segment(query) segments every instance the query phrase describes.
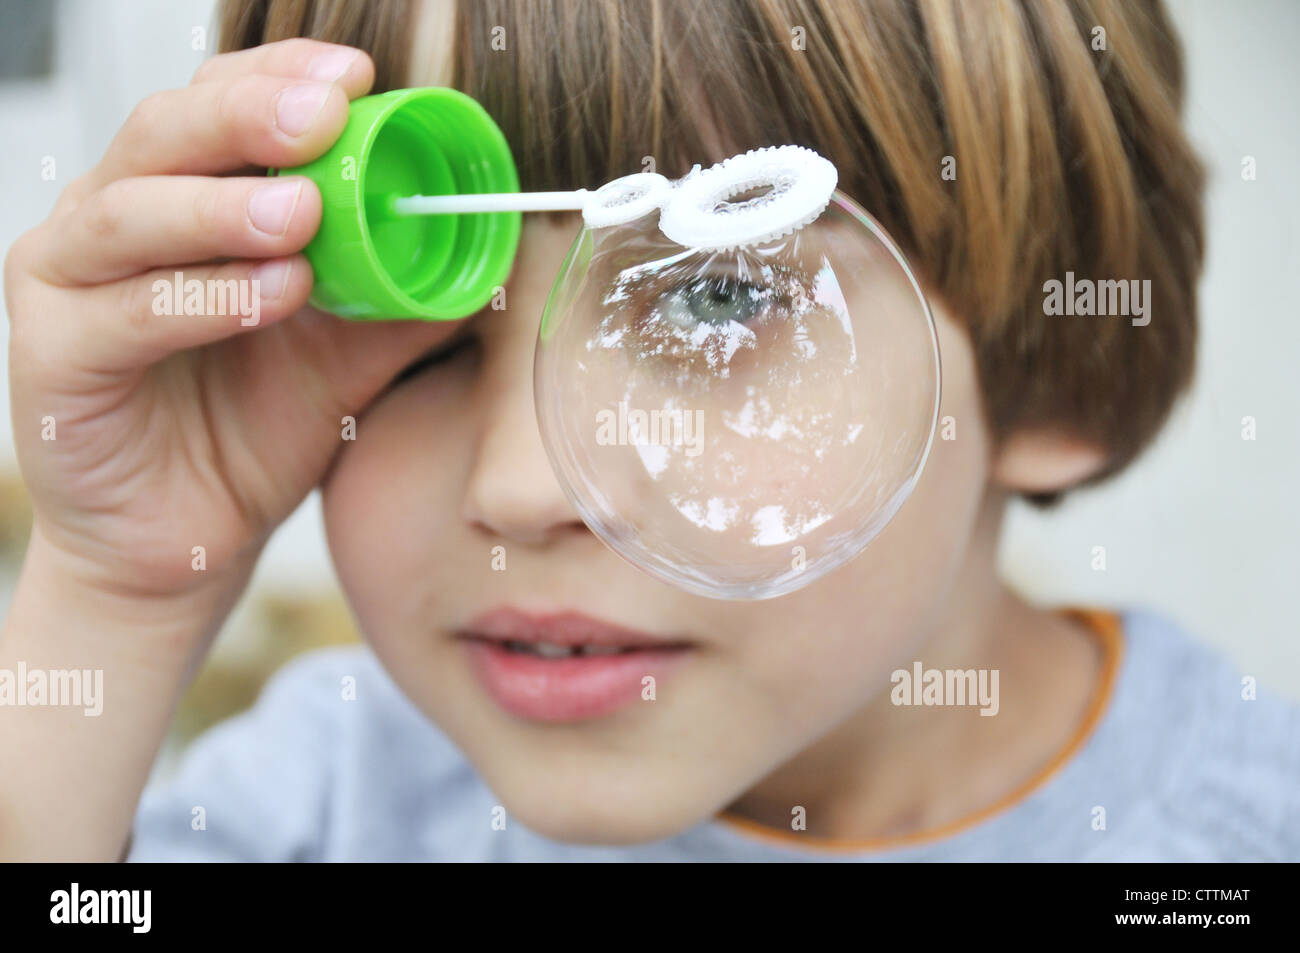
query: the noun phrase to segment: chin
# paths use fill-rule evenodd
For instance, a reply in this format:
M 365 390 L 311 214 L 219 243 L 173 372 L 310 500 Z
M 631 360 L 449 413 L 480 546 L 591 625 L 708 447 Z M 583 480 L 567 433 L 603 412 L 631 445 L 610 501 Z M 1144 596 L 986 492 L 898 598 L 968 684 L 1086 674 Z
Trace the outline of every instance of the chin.
M 503 797 L 503 803 L 510 817 L 539 835 L 558 842 L 585 845 L 618 846 L 645 844 L 669 839 L 688 830 L 705 819 L 686 812 L 676 813 L 661 804 L 617 804 L 592 805 L 590 796 L 570 804 L 544 803 L 527 792 L 520 792 L 518 797 Z
M 510 823 L 519 823 L 545 838 L 564 843 L 613 846 L 643 844 L 672 838 L 708 819 L 713 812 L 709 805 L 691 801 L 688 790 L 667 788 L 662 780 L 648 772 L 616 773 L 602 779 L 599 767 L 565 774 L 552 770 L 543 774 L 519 770 L 523 765 L 514 765 L 505 778 L 484 777 L 506 810 Z M 672 773 L 672 766 L 664 766 L 664 773 Z

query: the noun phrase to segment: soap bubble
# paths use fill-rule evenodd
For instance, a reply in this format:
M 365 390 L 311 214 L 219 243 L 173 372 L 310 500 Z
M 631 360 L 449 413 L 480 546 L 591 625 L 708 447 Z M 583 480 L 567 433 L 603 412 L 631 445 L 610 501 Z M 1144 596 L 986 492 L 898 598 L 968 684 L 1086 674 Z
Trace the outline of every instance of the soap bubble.
M 859 553 L 892 519 L 917 482 L 929 452 L 938 410 L 940 361 L 933 318 L 912 272 L 881 226 L 838 190 L 816 221 L 780 238 L 728 249 L 686 248 L 665 237 L 654 214 L 603 227 L 584 227 L 571 249 L 545 306 L 536 354 L 534 382 L 540 430 L 554 469 L 573 506 L 595 534 L 633 565 L 691 593 L 722 599 L 762 599 L 789 593 L 836 569 Z

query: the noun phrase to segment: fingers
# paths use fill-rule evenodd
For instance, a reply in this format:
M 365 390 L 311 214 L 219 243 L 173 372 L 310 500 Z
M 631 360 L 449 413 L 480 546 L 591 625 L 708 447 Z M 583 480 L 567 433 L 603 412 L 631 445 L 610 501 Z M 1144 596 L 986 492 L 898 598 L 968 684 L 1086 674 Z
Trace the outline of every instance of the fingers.
M 56 358 L 56 365 L 65 370 L 114 373 L 146 367 L 174 352 L 207 344 L 271 325 L 293 314 L 306 303 L 313 281 L 311 266 L 301 255 L 260 261 L 243 261 L 156 271 L 75 292 L 82 320 L 39 322 L 41 328 L 28 330 L 44 341 L 43 351 Z
M 63 286 L 96 284 L 121 278 L 155 267 L 222 258 L 258 258 L 290 255 L 309 243 L 319 224 L 322 202 L 316 185 L 305 177 L 263 178 L 216 178 L 177 176 L 152 176 L 116 180 L 88 197 L 80 206 L 64 214 L 53 226 L 41 230 L 40 277 L 49 283 Z
M 302 38 L 294 38 L 215 57 L 206 61 L 194 74 L 192 84 L 229 81 L 241 76 L 252 74 L 311 80 L 339 85 L 350 99 L 363 95 L 370 89 L 374 79 L 374 66 L 369 56 L 359 49 Z
M 90 192 L 118 179 L 137 176 L 178 174 L 209 175 L 255 166 L 288 167 L 298 166 L 324 153 L 340 135 L 348 117 L 347 93 L 334 84 L 249 74 L 228 83 L 208 83 L 154 94 L 137 106 L 111 144 L 102 161 L 87 176 L 83 188 Z
M 150 174 L 226 172 L 254 167 L 290 167 L 307 162 L 322 153 L 337 137 L 341 124 L 330 133 L 330 123 L 337 118 L 337 102 L 315 116 L 327 126 L 324 132 L 314 126 L 311 133 L 285 136 L 273 119 L 282 106 L 287 127 L 295 127 L 294 111 L 309 111 L 311 98 L 333 84 L 347 102 L 368 92 L 374 82 L 374 65 L 368 54 L 354 48 L 297 38 L 219 56 L 204 62 L 188 88 L 155 94 L 137 106 L 99 164 L 65 188 L 59 203 L 74 204 L 90 192 L 118 178 Z M 212 140 L 219 140 L 232 123 L 256 122 L 272 115 L 270 131 L 254 129 L 243 129 L 237 142 L 215 152 L 209 151 Z M 273 108 L 260 110 L 246 100 L 260 89 L 277 98 Z M 181 140 L 192 125 L 204 129 L 208 135 L 192 150 Z M 253 139 L 252 153 L 262 158 L 242 161 L 229 157 Z M 186 126 L 167 125 L 176 115 L 191 108 Z M 174 146 L 151 154 L 150 149 L 170 138 Z M 304 87 L 283 96 L 279 95 L 288 87 Z M 259 74 L 263 82 L 246 82 Z
M 25 237 L 10 269 L 39 280 L 16 283 L 37 297 L 55 291 L 74 294 L 81 321 L 23 321 L 23 339 L 40 343 L 33 353 L 101 372 L 141 368 L 175 351 L 198 346 L 281 320 L 305 305 L 313 280 L 310 265 L 298 254 L 318 228 L 321 202 L 317 186 L 303 178 L 203 178 L 253 167 L 294 167 L 320 156 L 335 142 L 347 120 L 350 99 L 370 90 L 374 65 L 365 53 L 346 47 L 298 39 L 217 57 L 202 66 L 188 88 L 155 94 L 139 106 L 116 136 L 103 160 L 65 192 L 50 222 Z M 220 264 L 186 265 L 215 259 L 237 259 Z M 26 309 L 35 316 L 51 310 L 43 306 Z

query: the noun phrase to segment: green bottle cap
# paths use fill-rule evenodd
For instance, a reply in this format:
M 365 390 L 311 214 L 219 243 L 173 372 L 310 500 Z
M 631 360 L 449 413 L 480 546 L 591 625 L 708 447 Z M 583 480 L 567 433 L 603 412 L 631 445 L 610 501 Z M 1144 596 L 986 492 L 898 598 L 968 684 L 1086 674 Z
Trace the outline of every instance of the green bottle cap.
M 397 90 L 352 101 L 346 129 L 330 150 L 312 162 L 296 168 L 270 171 L 274 175 L 305 175 L 318 185 L 323 203 L 320 229 L 304 251 L 316 274 L 311 304 L 321 310 L 352 319 L 410 318 L 447 321 L 467 317 L 482 308 L 507 278 L 515 256 L 521 228 L 520 212 L 398 216 L 392 204 L 399 197 L 519 191 L 517 172 L 505 137 L 486 111 L 470 97 L 446 87 Z

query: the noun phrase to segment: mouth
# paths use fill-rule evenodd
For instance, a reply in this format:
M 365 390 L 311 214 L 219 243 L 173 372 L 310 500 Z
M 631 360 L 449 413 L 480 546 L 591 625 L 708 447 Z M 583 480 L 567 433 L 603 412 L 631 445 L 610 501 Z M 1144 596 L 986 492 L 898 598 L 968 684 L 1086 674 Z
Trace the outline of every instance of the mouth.
M 503 607 L 479 616 L 455 634 L 467 648 L 474 673 L 493 700 L 511 715 L 542 722 L 570 722 L 597 718 L 635 703 L 653 701 L 660 680 L 685 659 L 692 647 L 689 642 L 623 628 L 573 611 L 540 615 Z

